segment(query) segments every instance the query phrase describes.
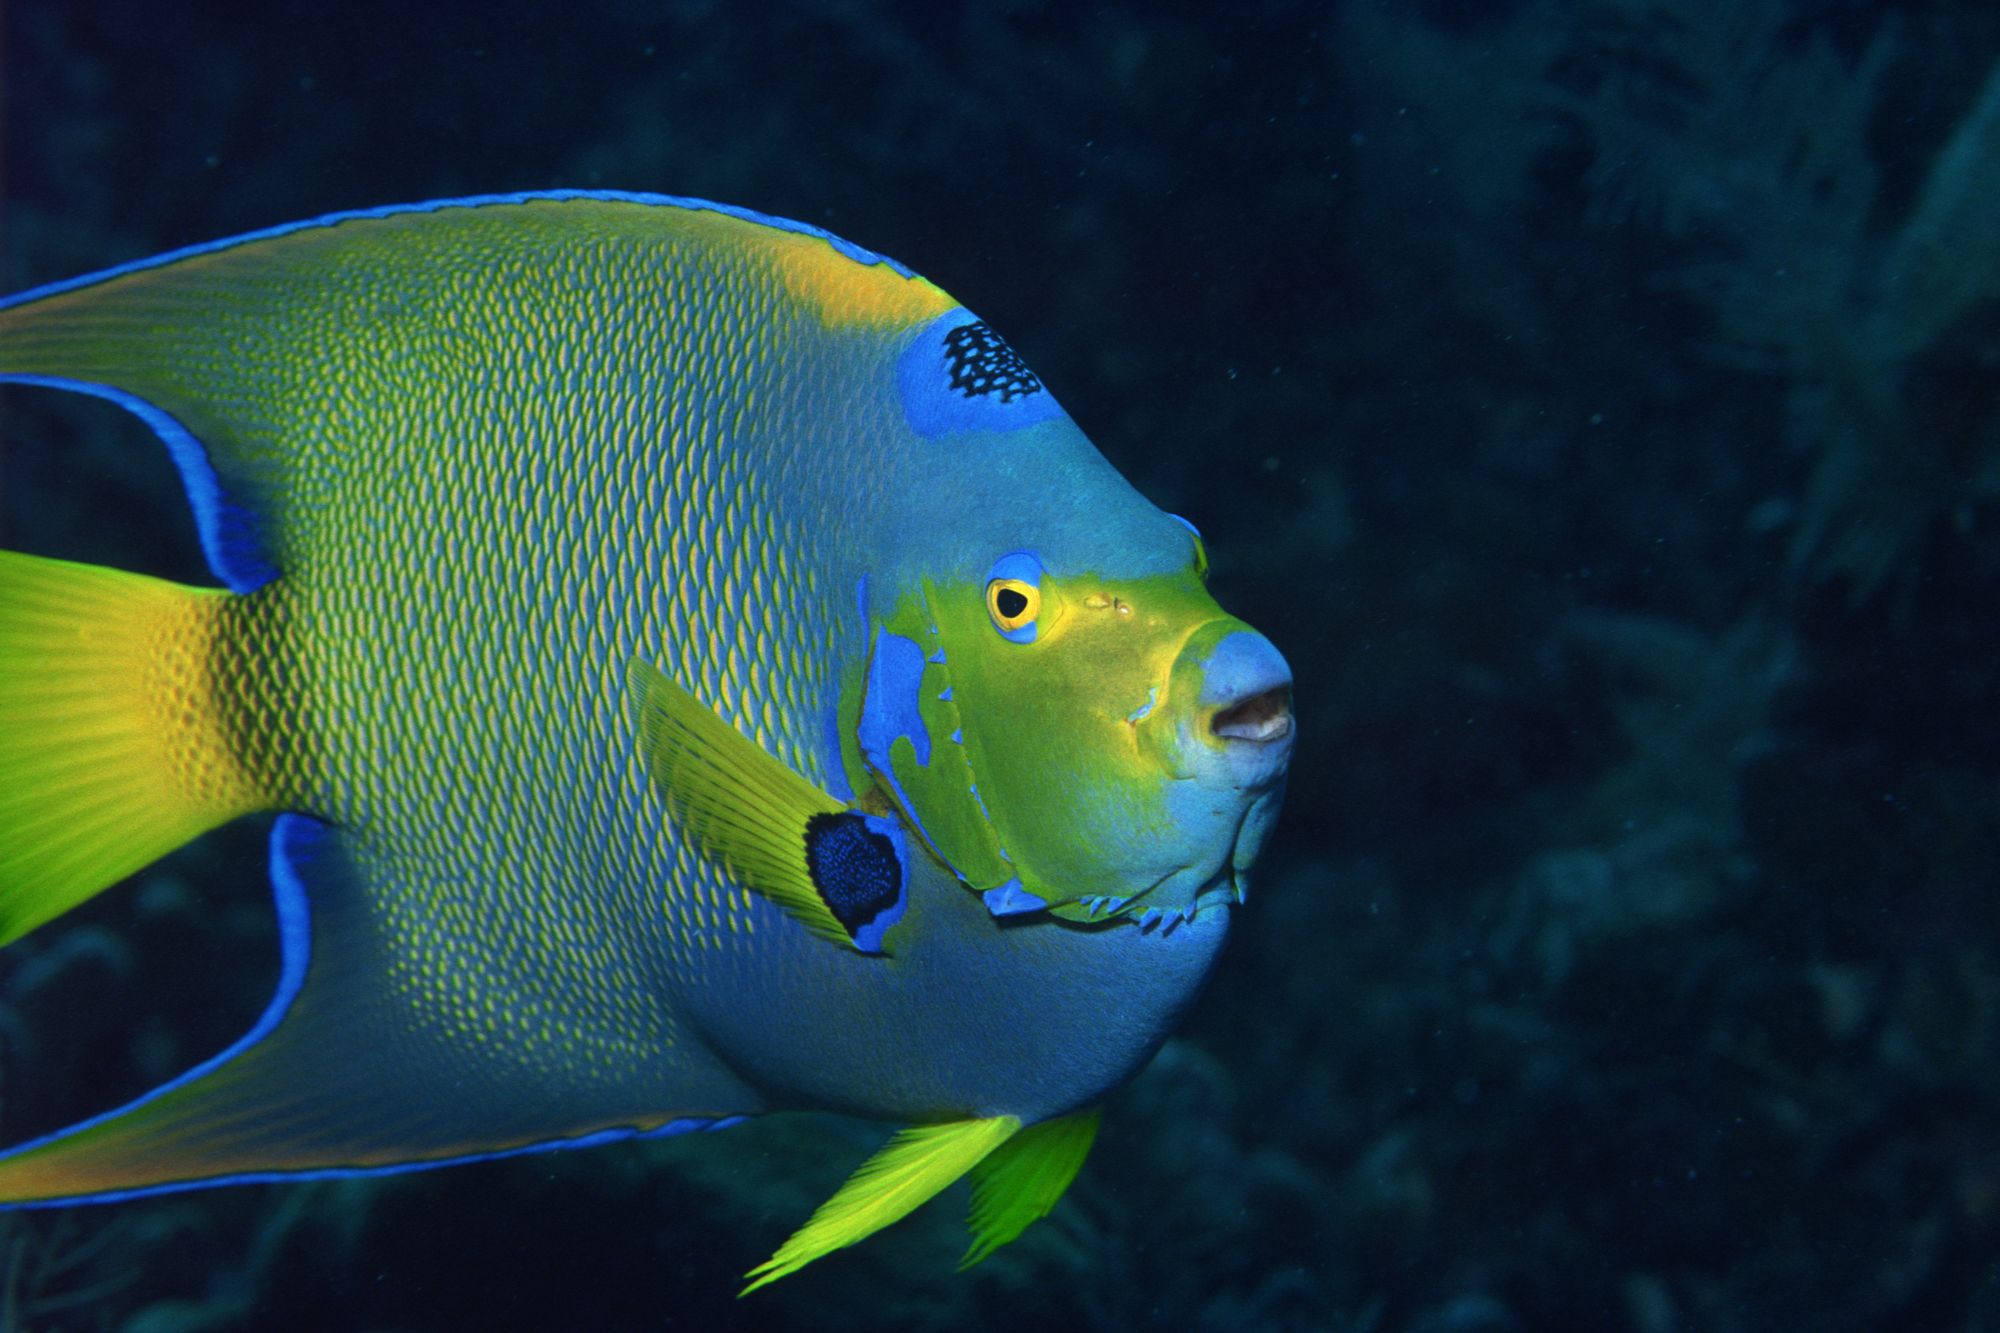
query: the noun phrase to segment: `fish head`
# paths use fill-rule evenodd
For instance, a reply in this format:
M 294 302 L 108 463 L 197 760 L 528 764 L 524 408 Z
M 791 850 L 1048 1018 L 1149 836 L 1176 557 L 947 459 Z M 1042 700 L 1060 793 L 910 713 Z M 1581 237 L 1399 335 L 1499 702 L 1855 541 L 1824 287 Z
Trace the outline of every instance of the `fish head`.
M 1276 819 L 1294 740 L 1290 669 L 1271 641 L 1218 606 L 1205 585 L 1206 559 L 1199 535 L 1175 533 L 1188 557 L 1177 568 L 1122 574 L 1065 561 L 1061 550 L 1002 550 L 969 577 L 926 580 L 920 593 L 877 638 L 862 715 L 862 749 L 883 787 L 928 844 L 997 917 L 1043 912 L 1071 922 L 1129 921 L 1164 930 L 1242 897 L 1249 872 Z

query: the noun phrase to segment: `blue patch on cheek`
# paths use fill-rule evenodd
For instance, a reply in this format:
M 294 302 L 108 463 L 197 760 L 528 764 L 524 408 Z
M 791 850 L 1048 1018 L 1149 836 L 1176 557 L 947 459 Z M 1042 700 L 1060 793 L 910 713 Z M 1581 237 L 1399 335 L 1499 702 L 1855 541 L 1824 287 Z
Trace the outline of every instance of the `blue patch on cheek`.
M 928 324 L 898 361 L 897 376 L 899 394 L 908 424 L 920 437 L 933 438 L 956 431 L 1012 431 L 1062 415 L 1062 409 L 1025 363 L 991 329 L 963 308 L 954 308 Z
M 919 766 L 929 766 L 930 740 L 920 709 L 919 691 L 925 663 L 923 651 L 916 641 L 878 629 L 870 660 L 858 738 L 864 753 L 881 773 L 891 772 L 890 750 L 895 740 L 906 736 L 911 740 Z
M 899 806 L 925 840 L 935 847 L 937 842 L 924 828 L 912 800 L 896 778 L 890 750 L 897 738 L 909 737 L 919 766 L 928 767 L 932 744 L 919 707 L 919 691 L 925 662 L 921 647 L 914 641 L 878 628 L 869 668 L 857 738 L 870 768 L 888 784 Z

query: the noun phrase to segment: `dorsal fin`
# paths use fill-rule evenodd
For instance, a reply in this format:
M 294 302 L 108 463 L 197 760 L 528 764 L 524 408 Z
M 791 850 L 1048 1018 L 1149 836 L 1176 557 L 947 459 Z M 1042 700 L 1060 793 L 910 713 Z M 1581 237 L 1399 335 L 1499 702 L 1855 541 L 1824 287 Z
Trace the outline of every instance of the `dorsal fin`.
M 165 442 L 183 479 L 212 572 L 231 590 L 246 593 L 295 568 L 293 525 L 319 522 L 330 509 L 326 477 L 361 463 L 337 451 L 357 440 L 386 451 L 414 438 L 435 445 L 413 420 L 431 421 L 461 364 L 460 343 L 507 341 L 521 312 L 579 300 L 572 317 L 595 329 L 628 317 L 634 301 L 682 275 L 674 257 L 690 247 L 739 260 L 775 281 L 793 307 L 828 325 L 910 328 L 953 308 L 950 298 L 906 268 L 814 227 L 712 202 L 664 195 L 570 190 L 450 199 L 340 213 L 187 248 L 0 299 L 0 381 L 64 388 L 108 399 L 137 414 Z M 595 283 L 578 295 L 576 257 L 608 249 L 624 255 L 621 282 L 592 272 Z

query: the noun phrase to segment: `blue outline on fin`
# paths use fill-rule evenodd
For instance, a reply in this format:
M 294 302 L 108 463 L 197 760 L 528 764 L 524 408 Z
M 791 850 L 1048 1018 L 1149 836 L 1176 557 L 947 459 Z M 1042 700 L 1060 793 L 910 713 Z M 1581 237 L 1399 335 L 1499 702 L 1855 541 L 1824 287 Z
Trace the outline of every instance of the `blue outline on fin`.
M 278 573 L 265 557 L 252 512 L 229 502 L 202 443 L 169 413 L 129 392 L 93 382 L 30 374 L 0 374 L 0 382 L 65 390 L 109 401 L 137 416 L 163 443 L 180 477 L 195 520 L 199 540 L 210 571 L 232 592 L 249 593 L 270 582 Z
M 278 1027 L 304 985 L 311 954 L 310 904 L 294 861 L 312 853 L 313 845 L 333 835 L 330 827 L 307 816 L 289 813 L 278 816 L 270 836 L 270 868 L 281 943 L 281 972 L 274 996 L 252 1029 L 226 1050 L 124 1105 L 0 1153 L 0 1160 L 28 1152 L 113 1120 L 212 1073 L 249 1050 Z M 682 1117 L 650 1129 L 620 1127 L 490 1152 L 369 1167 L 310 1168 L 296 1171 L 261 1171 L 169 1182 L 130 1189 L 25 1201 L 0 1201 L 0 1212 L 102 1203 L 229 1185 L 382 1176 L 565 1149 L 596 1146 L 621 1140 L 662 1138 L 698 1130 L 728 1128 L 750 1118 L 736 1115 L 718 1118 Z
M 894 818 L 862 813 L 863 825 L 869 831 L 886 837 L 890 840 L 896 856 L 899 876 L 898 897 L 894 903 L 878 912 L 876 916 L 853 933 L 852 938 L 856 948 L 868 954 L 881 954 L 883 941 L 888 930 L 903 918 L 909 903 L 910 854 L 907 838 L 899 821 Z

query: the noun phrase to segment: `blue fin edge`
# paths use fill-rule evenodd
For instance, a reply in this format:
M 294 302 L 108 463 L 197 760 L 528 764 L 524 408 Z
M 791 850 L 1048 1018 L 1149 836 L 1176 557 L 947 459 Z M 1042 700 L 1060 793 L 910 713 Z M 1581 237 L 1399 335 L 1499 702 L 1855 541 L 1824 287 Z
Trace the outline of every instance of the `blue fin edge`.
M 857 245 L 816 226 L 737 206 L 695 198 L 655 193 L 578 189 L 556 189 L 470 196 L 336 212 L 182 248 L 0 298 L 0 310 L 105 281 L 132 272 L 163 266 L 194 256 L 352 220 L 385 218 L 399 215 L 532 202 L 579 200 L 622 202 L 695 211 L 711 211 L 775 229 L 824 239 L 847 258 L 868 266 L 884 264 L 905 279 L 918 276 L 905 265 Z
M 246 1052 L 278 1027 L 304 984 L 310 958 L 310 909 L 305 889 L 294 863 L 313 853 L 314 845 L 330 835 L 330 827 L 307 816 L 287 813 L 277 817 L 270 835 L 270 868 L 281 943 L 281 972 L 275 995 L 251 1030 L 224 1051 L 123 1106 L 6 1150 L 0 1157 L 9 1157 L 39 1148 L 114 1119 L 209 1074 Z M 384 1166 L 257 1172 L 165 1183 L 132 1189 L 27 1201 L 0 1201 L 0 1212 L 111 1202 L 227 1185 L 339 1179 L 409 1173 L 469 1163 L 639 1139 L 658 1139 L 695 1131 L 729 1128 L 750 1118 L 740 1115 L 723 1117 L 681 1117 L 649 1129 L 619 1127 L 497 1151 Z
M 201 442 L 172 415 L 129 392 L 93 382 L 30 374 L 0 374 L 0 383 L 56 388 L 110 401 L 137 416 L 163 442 L 180 477 L 195 519 L 199 541 L 211 572 L 232 592 L 249 593 L 274 580 L 277 572 L 264 555 L 254 516 L 246 509 L 229 501 Z

